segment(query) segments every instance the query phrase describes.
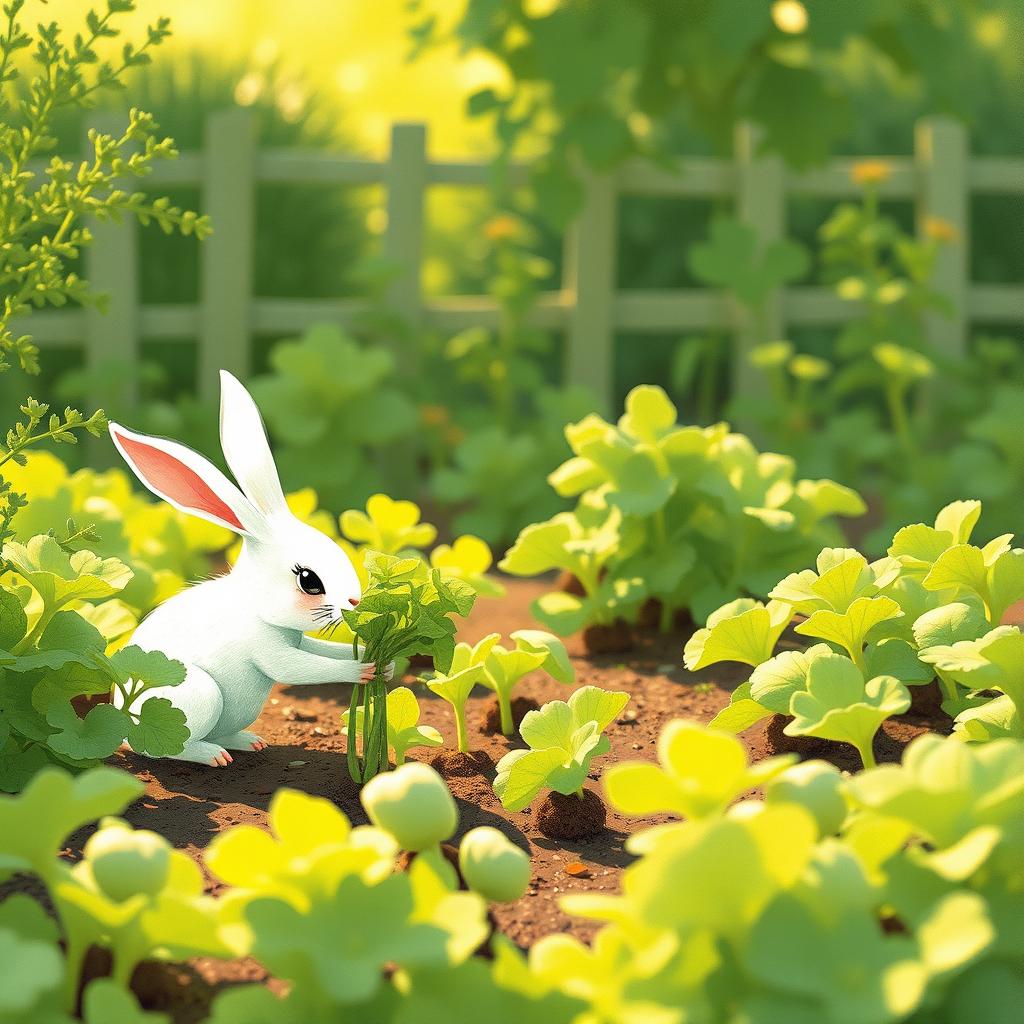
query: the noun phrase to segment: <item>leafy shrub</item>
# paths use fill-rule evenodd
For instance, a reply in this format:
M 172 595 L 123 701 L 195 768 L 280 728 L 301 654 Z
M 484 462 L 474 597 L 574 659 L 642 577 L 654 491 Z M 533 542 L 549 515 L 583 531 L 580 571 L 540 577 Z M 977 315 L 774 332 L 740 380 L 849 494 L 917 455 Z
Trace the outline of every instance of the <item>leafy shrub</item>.
M 768 605 L 745 599 L 719 608 L 686 644 L 685 662 L 692 671 L 726 660 L 752 665 L 752 676 L 733 693 L 731 704 L 718 715 L 714 724 L 739 732 L 771 713 L 795 716 L 786 732 L 844 740 L 858 747 L 866 764 L 872 764 L 871 737 L 884 718 L 908 709 L 910 687 L 925 685 L 937 678 L 943 696 L 942 707 L 964 738 L 980 740 L 1009 735 L 1024 736 L 1024 693 L 1018 680 L 1024 643 L 1018 628 L 998 625 L 1009 606 L 1024 596 L 1024 549 L 1012 548 L 1009 534 L 980 547 L 969 543 L 982 511 L 979 501 L 958 501 L 940 511 L 933 526 L 914 524 L 897 531 L 886 557 L 872 563 L 853 549 L 824 549 L 815 566 L 790 575 L 772 588 Z M 822 641 L 805 650 L 773 653 L 783 631 L 797 617 L 796 633 Z M 1004 695 L 993 699 L 988 692 L 995 689 Z
M 593 414 L 565 429 L 574 456 L 551 474 L 550 484 L 563 496 L 580 496 L 576 510 L 526 528 L 499 566 L 507 572 L 530 576 L 558 568 L 575 576 L 584 591 L 582 597 L 560 591 L 542 596 L 534 605 L 535 616 L 561 636 L 592 624 L 633 617 L 646 598 L 661 601 L 663 627 L 668 625 L 677 609 L 691 609 L 701 617 L 727 597 L 743 592 L 764 595 L 783 568 L 797 565 L 830 538 L 839 541 L 834 515 L 859 515 L 865 507 L 856 493 L 831 481 L 796 480 L 794 462 L 785 456 L 758 452 L 745 436 L 731 433 L 725 423 L 706 428 L 678 426 L 676 409 L 660 387 L 640 386 L 628 394 L 625 414 L 615 426 Z
M 506 810 L 517 811 L 527 808 L 544 788 L 566 795 L 581 795 L 593 759 L 609 752 L 610 744 L 604 732 L 629 701 L 629 693 L 603 690 L 595 686 L 584 686 L 574 692 L 567 702 L 551 701 L 538 710 L 528 712 L 521 723 L 520 734 L 529 749 L 511 751 L 499 761 L 493 787 Z
M 117 596 L 133 578 L 130 569 L 115 558 L 102 559 L 86 549 L 69 553 L 54 537 L 41 534 L 24 545 L 11 540 L 3 548 L 3 559 L 14 580 L 0 591 L 0 614 L 5 664 L 0 691 L 0 790 L 16 792 L 41 768 L 53 762 L 79 768 L 91 766 L 116 751 L 126 737 L 134 749 L 157 756 L 179 753 L 188 737 L 184 714 L 163 697 L 146 701 L 137 713 L 126 710 L 148 689 L 176 685 L 184 679 L 184 667 L 160 654 L 129 646 L 107 656 L 107 640 L 94 622 L 104 625 L 121 618 L 116 606 L 108 616 L 106 601 Z M 75 699 L 107 695 L 115 688 L 122 693 L 124 708 L 100 702 L 80 718 Z

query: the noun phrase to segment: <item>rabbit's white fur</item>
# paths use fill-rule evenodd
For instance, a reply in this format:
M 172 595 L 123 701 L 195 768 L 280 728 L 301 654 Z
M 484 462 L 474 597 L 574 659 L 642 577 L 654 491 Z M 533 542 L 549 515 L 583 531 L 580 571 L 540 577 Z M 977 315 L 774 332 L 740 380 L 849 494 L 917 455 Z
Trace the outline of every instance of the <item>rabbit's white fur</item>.
M 185 664 L 188 673 L 180 685 L 147 691 L 130 710 L 137 712 L 143 701 L 163 696 L 184 713 L 191 736 L 177 759 L 221 766 L 231 762 L 230 750 L 263 749 L 261 737 L 246 731 L 260 714 L 274 681 L 307 684 L 361 681 L 368 668 L 355 660 L 351 645 L 316 640 L 303 634 L 338 619 L 343 611 L 357 603 L 362 591 L 356 572 L 344 551 L 325 534 L 299 520 L 288 510 L 258 408 L 245 388 L 230 374 L 222 370 L 221 441 L 225 458 L 242 490 L 202 456 L 178 443 L 131 432 L 113 422 L 109 427 L 114 443 L 143 484 L 175 507 L 243 535 L 243 546 L 236 564 L 227 575 L 195 585 L 169 599 L 141 622 L 130 641 L 146 651 L 159 651 Z M 299 571 L 305 569 L 319 577 L 324 593 L 309 595 L 299 588 Z

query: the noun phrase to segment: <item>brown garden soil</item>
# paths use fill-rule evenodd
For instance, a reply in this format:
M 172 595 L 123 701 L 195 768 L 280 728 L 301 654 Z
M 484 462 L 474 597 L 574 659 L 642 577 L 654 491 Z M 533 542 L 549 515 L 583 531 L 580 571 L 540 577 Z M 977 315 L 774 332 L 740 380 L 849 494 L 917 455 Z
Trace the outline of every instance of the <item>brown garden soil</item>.
M 254 728 L 271 746 L 260 753 L 235 753 L 231 766 L 214 769 L 171 760 L 150 760 L 125 752 L 109 762 L 138 775 L 147 790 L 124 814 L 134 827 L 156 830 L 202 865 L 202 852 L 220 831 L 241 823 L 267 828 L 267 809 L 274 792 L 284 785 L 334 801 L 356 824 L 367 820 L 347 771 L 339 720 L 350 699 L 349 684 L 309 687 L 277 686 Z M 518 742 L 484 729 L 494 696 L 479 690 L 467 709 L 472 743 L 482 756 L 477 760 L 443 755 L 439 764 L 459 805 L 459 835 L 478 825 L 495 825 L 531 855 L 533 874 L 527 894 L 517 902 L 493 907 L 497 928 L 524 949 L 541 936 L 560 931 L 588 940 L 598 924 L 568 917 L 558 906 L 567 891 L 618 892 L 623 869 L 633 860 L 624 845 L 630 835 L 668 817 L 628 818 L 607 807 L 604 828 L 589 838 L 555 840 L 542 835 L 536 818 L 552 812 L 546 805 L 516 813 L 506 813 L 491 789 L 495 763 Z M 750 674 L 742 665 L 717 665 L 695 674 L 685 671 L 680 660 L 688 631 L 678 628 L 667 636 L 637 631 L 635 647 L 627 654 L 585 655 L 581 636 L 566 641 L 577 670 L 576 683 L 629 691 L 632 700 L 609 732 L 611 753 L 595 762 L 588 784 L 586 806 L 556 812 L 568 831 L 598 812 L 599 776 L 604 765 L 629 759 L 656 760 L 656 740 L 664 724 L 676 717 L 707 723 L 728 701 L 730 692 Z M 180 965 L 142 965 L 133 983 L 149 1008 L 167 1011 L 180 1024 L 201 1020 L 213 991 L 230 985 L 268 979 L 255 961 L 224 962 L 201 957 Z M 533 627 L 528 605 L 551 582 L 509 579 L 506 599 L 480 601 L 460 633 L 473 642 L 490 632 Z M 786 738 L 782 719 L 754 726 L 743 738 L 754 760 L 785 749 L 810 757 L 824 757 L 847 771 L 859 767 L 856 752 L 842 744 Z M 949 721 L 935 714 L 934 697 L 916 702 L 909 714 L 884 723 L 875 748 L 879 761 L 897 761 L 906 743 L 928 729 L 947 730 Z M 407 676 L 419 699 L 424 723 L 437 727 L 451 744 L 455 730 L 448 705 Z M 571 689 L 535 672 L 519 685 L 516 696 L 539 703 L 566 697 Z M 85 830 L 72 837 L 63 855 L 76 860 L 89 833 Z M 0 889 L 0 899 L 14 887 L 39 892 L 27 878 Z M 430 762 L 439 752 L 419 747 L 408 756 Z M 216 893 L 223 887 L 207 873 L 208 892 Z M 782 642 L 797 647 L 796 636 Z

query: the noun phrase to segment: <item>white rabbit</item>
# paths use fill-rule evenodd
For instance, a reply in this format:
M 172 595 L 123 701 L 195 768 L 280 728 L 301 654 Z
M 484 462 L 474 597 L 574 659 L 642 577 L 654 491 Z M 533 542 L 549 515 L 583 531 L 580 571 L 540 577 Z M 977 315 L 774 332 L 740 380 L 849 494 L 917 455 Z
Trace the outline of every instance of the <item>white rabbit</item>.
M 244 538 L 238 562 L 227 575 L 198 584 L 170 598 L 141 622 L 130 641 L 146 651 L 158 651 L 185 664 L 188 673 L 181 685 L 148 690 L 131 709 L 136 713 L 144 700 L 163 696 L 184 713 L 191 736 L 177 759 L 215 766 L 231 763 L 231 750 L 262 750 L 267 746 L 259 736 L 246 730 L 260 714 L 274 681 L 307 684 L 366 681 L 373 668 L 355 661 L 352 646 L 313 639 L 303 634 L 338 621 L 343 610 L 358 605 L 362 588 L 347 554 L 324 533 L 300 521 L 288 509 L 260 414 L 251 396 L 236 378 L 222 370 L 220 435 L 224 454 L 241 490 L 204 457 L 176 442 L 134 433 L 113 422 L 109 430 L 116 446 L 145 487 L 177 508 L 236 532 Z

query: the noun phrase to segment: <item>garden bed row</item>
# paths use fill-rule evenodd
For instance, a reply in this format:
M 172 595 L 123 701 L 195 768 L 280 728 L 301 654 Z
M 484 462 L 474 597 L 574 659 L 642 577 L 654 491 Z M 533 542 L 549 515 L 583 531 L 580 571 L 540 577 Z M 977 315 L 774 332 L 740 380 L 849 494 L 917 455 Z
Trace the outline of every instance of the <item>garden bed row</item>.
M 129 753 L 117 755 L 111 762 L 136 774 L 146 785 L 146 793 L 124 815 L 134 827 L 155 830 L 201 863 L 201 854 L 217 833 L 241 822 L 266 827 L 268 803 L 278 787 L 287 786 L 334 801 L 356 823 L 366 821 L 357 786 L 347 775 L 339 719 L 350 698 L 349 685 L 276 688 L 255 728 L 271 746 L 261 753 L 237 754 L 231 767 L 216 770 L 173 760 L 149 760 Z M 514 903 L 493 906 L 497 928 L 524 949 L 547 933 L 566 932 L 587 940 L 597 928 L 597 923 L 569 917 L 559 908 L 560 896 L 569 891 L 617 892 L 623 868 L 633 859 L 623 846 L 628 836 L 663 818 L 638 819 L 607 812 L 605 828 L 590 839 L 557 842 L 541 833 L 535 810 L 507 813 L 492 791 L 493 765 L 520 741 L 487 731 L 488 717 L 493 718 L 493 698 L 478 690 L 467 709 L 472 747 L 480 753 L 481 773 L 446 775 L 460 812 L 459 835 L 478 825 L 495 825 L 530 854 L 533 873 L 527 894 Z M 718 665 L 694 674 L 684 670 L 680 658 L 687 633 L 678 629 L 666 635 L 640 631 L 635 649 L 627 655 L 587 655 L 578 636 L 567 643 L 577 671 L 576 684 L 629 691 L 632 700 L 609 730 L 611 756 L 597 760 L 586 788 L 600 793 L 599 775 L 605 764 L 630 760 L 656 761 L 657 734 L 668 721 L 679 716 L 706 723 L 728 703 L 730 693 L 748 674 L 741 665 Z M 146 1006 L 172 1013 L 176 1022 L 200 1021 L 214 991 L 235 983 L 268 979 L 257 963 L 198 959 L 183 965 L 144 965 L 133 983 Z M 474 641 L 491 631 L 506 633 L 531 626 L 529 602 L 551 584 L 541 581 L 508 580 L 509 594 L 502 600 L 480 602 L 463 627 L 464 638 Z M 777 718 L 752 728 L 742 737 L 754 761 L 784 750 L 795 750 L 804 757 L 822 757 L 848 771 L 858 768 L 856 752 L 842 743 L 784 736 Z M 898 761 L 905 744 L 926 730 L 948 732 L 949 722 L 922 688 L 909 713 L 885 722 L 875 742 L 878 761 Z M 422 687 L 417 687 L 424 724 L 434 725 L 449 739 L 454 731 L 449 706 Z M 536 672 L 517 691 L 521 699 L 539 702 L 566 697 L 569 689 Z M 89 833 L 74 836 L 64 855 L 77 859 Z M 430 761 L 436 752 L 421 747 L 409 757 Z M 207 875 L 211 893 L 221 886 Z

